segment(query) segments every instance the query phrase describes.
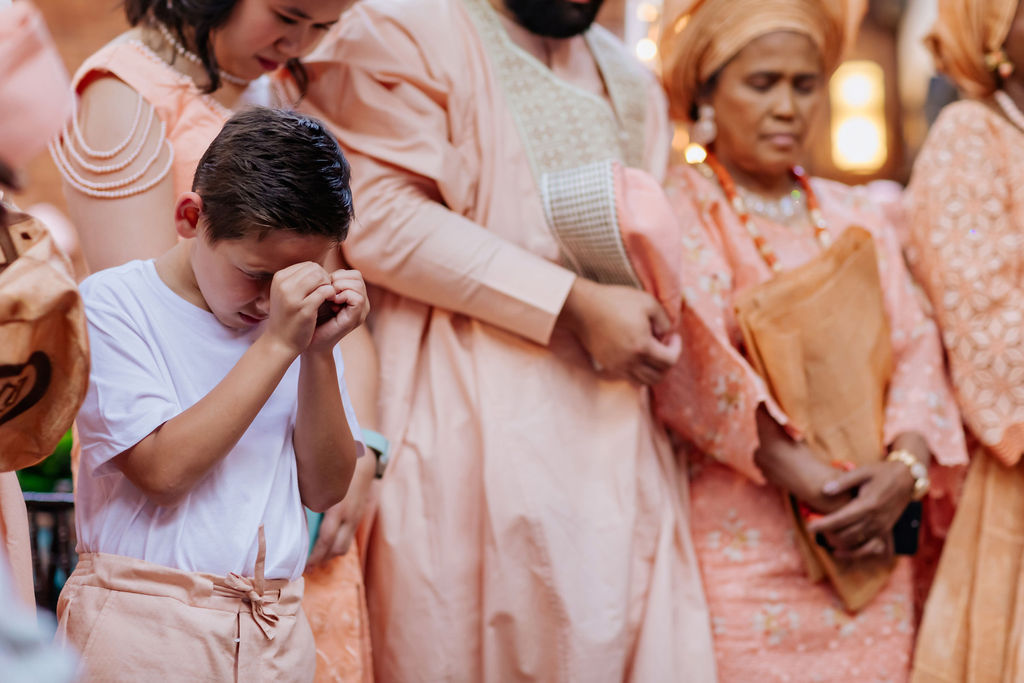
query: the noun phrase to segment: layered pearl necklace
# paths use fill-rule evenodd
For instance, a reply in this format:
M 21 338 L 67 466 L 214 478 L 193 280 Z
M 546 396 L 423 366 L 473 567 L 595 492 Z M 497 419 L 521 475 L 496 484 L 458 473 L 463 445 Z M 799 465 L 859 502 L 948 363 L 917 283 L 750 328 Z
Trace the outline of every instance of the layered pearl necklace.
M 205 69 L 205 67 L 200 57 L 196 54 L 189 50 L 176 39 L 168 28 L 162 23 L 156 23 L 156 27 L 165 41 L 171 45 L 176 54 L 199 67 Z M 250 84 L 250 80 L 239 77 L 222 70 L 218 70 L 219 76 L 227 82 L 238 86 L 245 87 Z
M 1017 106 L 1009 95 L 1004 90 L 997 90 L 994 94 L 994 98 L 1002 111 L 1009 121 L 1022 131 L 1024 131 L 1024 113 Z

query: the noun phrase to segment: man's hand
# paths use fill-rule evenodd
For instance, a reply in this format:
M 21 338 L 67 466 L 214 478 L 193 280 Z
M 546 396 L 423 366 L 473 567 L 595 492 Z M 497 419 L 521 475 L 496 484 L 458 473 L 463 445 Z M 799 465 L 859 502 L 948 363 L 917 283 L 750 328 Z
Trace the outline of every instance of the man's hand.
M 324 513 L 317 538 L 307 562 L 307 568 L 318 565 L 334 557 L 346 554 L 349 550 L 356 531 L 365 513 L 374 481 L 375 458 L 368 452 L 364 457 L 359 459 L 352 482 L 344 499 Z
M 598 284 L 578 277 L 568 295 L 559 322 L 573 332 L 590 355 L 596 369 L 609 376 L 629 379 L 639 384 L 652 385 L 660 381 L 679 356 L 681 349 L 681 339 L 672 331 L 669 318 L 659 303 L 648 293 L 630 287 Z
M 369 303 L 364 282 L 358 270 L 337 270 L 330 274 L 330 282 L 333 292 L 325 300 L 337 309 L 333 317 L 326 320 L 316 327 L 309 345 L 309 350 L 333 350 L 340 340 L 361 324 L 369 314 Z

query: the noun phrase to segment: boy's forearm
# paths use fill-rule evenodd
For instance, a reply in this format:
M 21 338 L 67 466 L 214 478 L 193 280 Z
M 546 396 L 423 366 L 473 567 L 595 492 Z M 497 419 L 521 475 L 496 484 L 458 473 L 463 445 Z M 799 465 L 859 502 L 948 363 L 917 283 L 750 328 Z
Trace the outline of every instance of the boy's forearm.
M 133 447 L 115 458 L 114 462 L 130 480 L 159 505 L 175 504 L 203 478 L 213 466 L 228 454 L 248 428 L 283 377 L 294 358 L 287 349 L 278 346 L 264 336 L 256 341 L 222 380 L 200 401 L 165 423 Z
M 333 353 L 325 352 L 307 352 L 301 356 L 297 418 L 293 440 L 296 456 L 300 494 L 304 504 L 315 511 L 323 511 L 340 501 L 347 491 L 355 468 L 356 444 L 344 410 Z

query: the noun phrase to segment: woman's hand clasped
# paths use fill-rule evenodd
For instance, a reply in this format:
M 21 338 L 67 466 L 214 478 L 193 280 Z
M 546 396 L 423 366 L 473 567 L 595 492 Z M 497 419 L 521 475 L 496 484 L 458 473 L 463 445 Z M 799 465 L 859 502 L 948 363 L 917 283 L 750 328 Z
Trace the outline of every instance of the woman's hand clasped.
M 892 529 L 913 497 L 914 479 L 907 467 L 899 462 L 883 461 L 859 467 L 832 479 L 824 485 L 823 492 L 829 495 L 855 493 L 853 499 L 841 508 L 809 524 L 807 529 L 813 534 L 822 534 L 838 559 L 849 559 L 891 555 L 893 548 Z

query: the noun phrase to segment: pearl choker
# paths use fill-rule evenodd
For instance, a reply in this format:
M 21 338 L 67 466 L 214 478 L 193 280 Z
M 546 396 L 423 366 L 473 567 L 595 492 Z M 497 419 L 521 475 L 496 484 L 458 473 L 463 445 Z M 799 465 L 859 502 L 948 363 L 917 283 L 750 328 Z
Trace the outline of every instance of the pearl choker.
M 190 62 L 202 68 L 205 68 L 201 59 L 198 55 L 189 50 L 176 39 L 168 28 L 162 23 L 156 23 L 156 27 L 162 36 L 173 48 L 178 55 Z M 239 77 L 222 70 L 218 70 L 220 77 L 226 81 L 235 85 L 244 87 L 250 85 L 250 80 Z
M 806 214 L 806 204 L 803 192 L 799 189 L 795 188 L 790 192 L 777 199 L 770 199 L 737 185 L 735 189 L 750 212 L 784 225 L 791 225 L 798 216 Z

